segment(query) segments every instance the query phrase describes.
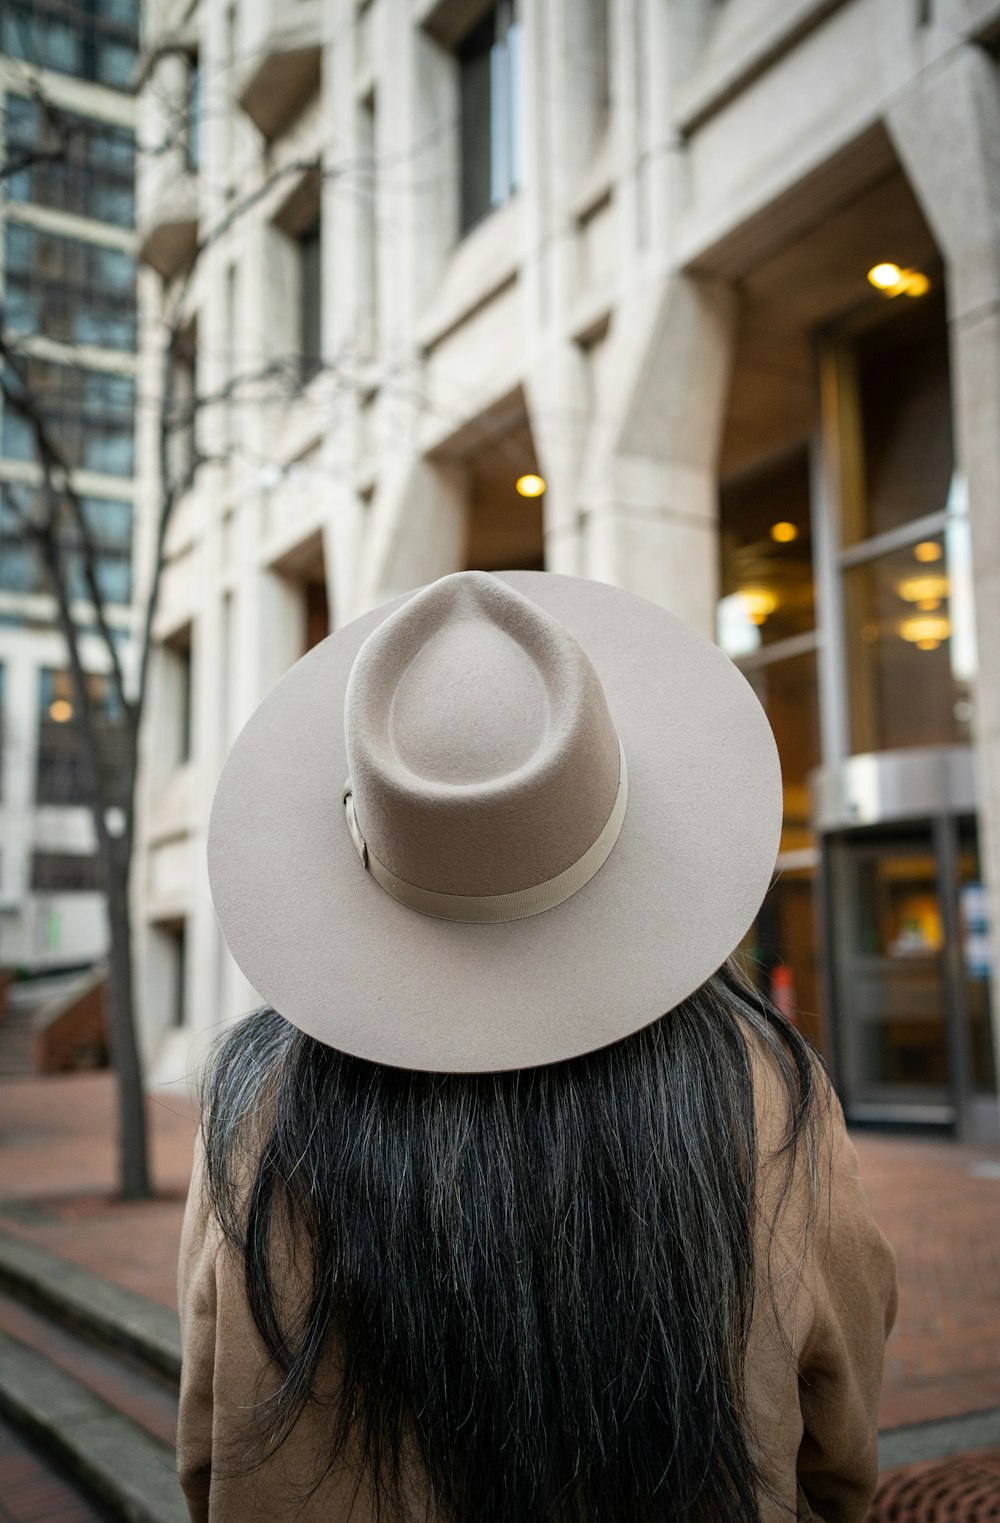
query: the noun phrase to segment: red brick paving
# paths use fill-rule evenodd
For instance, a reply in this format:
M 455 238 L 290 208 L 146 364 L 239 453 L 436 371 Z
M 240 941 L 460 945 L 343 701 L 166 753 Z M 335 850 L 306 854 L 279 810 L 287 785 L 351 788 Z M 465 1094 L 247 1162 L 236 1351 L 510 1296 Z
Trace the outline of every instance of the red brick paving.
M 108 1515 L 85 1500 L 9 1427 L 0 1419 L 0 1523 L 107 1523 Z
M 1000 1152 L 939 1141 L 862 1134 L 855 1137 L 864 1182 L 878 1222 L 897 1251 L 901 1303 L 896 1327 L 888 1345 L 880 1415 L 882 1429 L 944 1418 L 1000 1406 Z
M 130 1203 L 115 1200 L 116 1174 L 113 1078 L 105 1072 L 0 1082 L 0 1226 L 125 1287 L 175 1308 L 175 1275 L 180 1226 L 196 1127 L 196 1109 L 186 1094 L 153 1095 L 149 1100 L 150 1160 L 157 1200 Z

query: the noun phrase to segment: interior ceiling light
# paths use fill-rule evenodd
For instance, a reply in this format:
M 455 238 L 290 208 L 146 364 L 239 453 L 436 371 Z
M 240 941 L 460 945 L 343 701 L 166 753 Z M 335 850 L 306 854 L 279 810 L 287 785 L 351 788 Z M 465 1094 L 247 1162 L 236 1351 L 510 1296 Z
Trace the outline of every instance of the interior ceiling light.
M 918 543 L 914 548 L 914 555 L 917 560 L 923 563 L 931 563 L 940 560 L 943 556 L 943 547 L 939 541 L 930 540 Z
M 795 540 L 799 534 L 799 530 L 796 525 L 788 521 L 781 521 L 772 525 L 770 531 L 771 538 L 778 543 L 789 543 Z
M 868 270 L 867 277 L 870 283 L 888 297 L 894 297 L 904 294 L 913 297 L 926 295 L 930 288 L 930 279 L 920 271 L 901 267 L 891 262 L 880 262 Z
M 949 619 L 941 614 L 928 614 L 903 620 L 898 628 L 903 639 L 923 650 L 937 649 L 941 642 L 951 635 L 951 627 Z
M 545 490 L 545 481 L 540 475 L 529 473 L 519 477 L 515 483 L 517 492 L 522 496 L 529 498 L 535 498 L 541 496 Z
M 757 588 L 741 589 L 738 595 L 741 603 L 751 622 L 757 625 L 763 624 L 768 616 L 777 608 L 777 597 L 767 589 Z
M 949 590 L 948 577 L 941 573 L 928 573 L 907 578 L 897 584 L 897 592 L 903 600 L 921 605 L 926 599 L 939 601 L 947 595 Z
M 878 289 L 883 290 L 891 290 L 898 282 L 902 273 L 899 266 L 894 263 L 886 262 L 880 262 L 868 270 L 867 277 L 870 283 Z
M 73 705 L 65 698 L 57 698 L 50 705 L 48 712 L 50 719 L 57 723 L 66 723 L 73 717 Z

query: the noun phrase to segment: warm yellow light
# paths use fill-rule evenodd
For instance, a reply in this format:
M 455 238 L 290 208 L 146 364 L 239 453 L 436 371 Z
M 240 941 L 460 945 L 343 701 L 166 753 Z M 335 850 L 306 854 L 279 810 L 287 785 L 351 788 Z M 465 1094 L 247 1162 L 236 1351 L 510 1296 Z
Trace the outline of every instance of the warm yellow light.
M 904 600 L 922 605 L 923 600 L 940 600 L 948 594 L 949 584 L 947 576 L 940 573 L 929 573 L 906 578 L 897 584 L 897 592 Z
M 877 264 L 868 271 L 867 278 L 872 285 L 881 290 L 889 290 L 898 285 L 902 272 L 897 264 L 889 262 L 882 262 Z
M 927 294 L 930 288 L 929 278 L 921 272 L 913 271 L 906 271 L 901 278 L 902 292 L 911 297 L 920 297 Z
M 949 619 L 941 614 L 930 614 L 903 620 L 898 628 L 903 639 L 916 645 L 921 649 L 933 649 L 943 640 L 950 636 L 951 628 Z
M 788 543 L 793 541 L 798 537 L 799 531 L 796 525 L 788 521 L 781 521 L 772 525 L 770 532 L 772 539 L 778 543 Z
M 867 276 L 870 283 L 889 297 L 894 297 L 904 294 L 914 297 L 924 296 L 930 290 L 930 279 L 924 274 L 916 270 L 901 267 L 892 262 L 882 262 L 869 269 Z
M 760 588 L 742 589 L 738 595 L 746 614 L 752 623 L 761 626 L 777 606 L 777 600 L 774 594 L 766 589 Z
M 937 597 L 926 597 L 917 599 L 916 606 L 919 610 L 928 612 L 938 610 L 942 605 L 942 600 Z
M 940 560 L 943 555 L 943 547 L 938 541 L 924 541 L 917 544 L 914 548 L 914 555 L 917 560 L 923 563 L 931 563 Z
M 73 713 L 73 706 L 67 699 L 57 698 L 51 704 L 48 712 L 51 719 L 57 723 L 65 723 L 72 719 Z
M 541 496 L 545 490 L 545 480 L 536 474 L 528 473 L 518 478 L 516 482 L 516 489 L 519 494 L 525 497 L 532 498 Z

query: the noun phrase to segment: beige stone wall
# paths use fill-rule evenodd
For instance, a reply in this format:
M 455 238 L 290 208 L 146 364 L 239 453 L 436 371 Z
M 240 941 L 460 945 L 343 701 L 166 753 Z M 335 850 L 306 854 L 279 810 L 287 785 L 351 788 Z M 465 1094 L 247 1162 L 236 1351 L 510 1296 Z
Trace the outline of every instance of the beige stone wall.
M 771 398 L 750 423 L 779 441 L 814 405 L 813 333 L 845 289 L 842 274 L 813 279 L 801 261 L 763 293 L 753 273 L 882 186 L 903 167 L 935 233 L 955 301 L 959 436 L 974 502 L 990 502 L 1000 423 L 993 401 L 995 293 L 957 297 L 975 260 L 961 239 L 985 239 L 995 263 L 1000 237 L 990 212 L 969 220 L 946 185 L 982 183 L 991 151 L 970 116 L 991 110 L 1000 2 L 941 0 L 924 12 L 893 0 L 608 0 L 610 111 L 605 120 L 591 89 L 597 0 L 560 5 L 524 0 L 523 186 L 462 239 L 457 231 L 457 37 L 476 9 L 451 0 L 303 3 L 294 23 L 278 0 L 240 0 L 229 36 L 223 0 L 202 0 L 180 25 L 201 56 L 205 106 L 202 170 L 194 187 L 202 254 L 182 298 L 198 329 L 198 393 L 211 397 L 233 373 L 264 372 L 295 347 L 296 278 L 287 209 L 311 163 L 322 168 L 325 370 L 297 395 L 270 379 L 246 389 L 237 408 L 205 407 L 199 427 L 207 462 L 176 516 L 156 629 L 164 640 L 190 628 L 193 654 L 193 752 L 184 768 L 161 768 L 170 742 L 149 723 L 143 847 L 135 889 L 139 922 L 153 929 L 183 915 L 188 926 L 186 1028 L 168 1035 L 163 1008 L 149 1018 L 148 1045 L 162 1075 L 187 1066 L 192 1037 L 235 1015 L 253 997 L 223 951 L 201 868 L 211 796 L 226 747 L 267 687 L 302 650 L 303 577 L 325 575 L 334 625 L 396 593 L 465 564 L 470 515 L 470 451 L 508 426 L 527 429 L 543 476 L 545 565 L 611 581 L 650 595 L 711 633 L 716 591 L 715 487 L 738 353 L 740 402 Z M 984 684 L 1000 649 L 991 530 L 979 527 L 986 855 L 1000 884 L 1000 798 L 995 789 L 1000 720 Z M 927 98 L 923 135 L 938 112 L 963 118 L 949 138 L 943 179 L 921 168 L 920 113 Z M 164 100 L 179 88 L 169 56 L 152 65 L 140 106 L 148 131 L 163 130 Z M 146 375 L 155 394 L 157 320 L 179 288 L 150 275 L 145 286 Z M 246 113 L 280 90 L 301 92 L 268 140 Z M 145 443 L 147 523 L 157 506 L 152 425 Z M 181 188 L 149 183 L 150 228 Z M 147 970 L 147 1009 L 158 1008 Z

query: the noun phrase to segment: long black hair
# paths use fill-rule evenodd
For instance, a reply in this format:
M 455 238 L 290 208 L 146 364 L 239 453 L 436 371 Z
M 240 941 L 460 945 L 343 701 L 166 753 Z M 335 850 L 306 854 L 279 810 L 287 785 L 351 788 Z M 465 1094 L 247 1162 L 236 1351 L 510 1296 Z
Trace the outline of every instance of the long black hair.
M 437 1516 L 452 1523 L 666 1523 L 758 1523 L 763 1481 L 746 1424 L 745 1363 L 751 1319 L 760 1295 L 757 1138 L 751 1047 L 771 1065 L 788 1100 L 783 1143 L 785 1188 L 801 1148 L 814 1164 L 816 1110 L 829 1090 L 821 1064 L 803 1037 L 727 965 L 681 1005 L 626 1040 L 566 1062 L 513 1072 L 449 1075 L 398 1070 L 347 1056 L 310 1038 L 264 1007 L 224 1035 L 205 1076 L 203 1119 L 209 1200 L 243 1269 L 249 1311 L 282 1383 L 258 1407 L 257 1445 L 280 1444 L 321 1389 L 333 1350 L 338 1399 L 327 1407 L 326 1450 L 314 1481 L 349 1463 L 366 1475 L 381 1518 L 406 1519 L 415 1465 Z M 275 1238 L 291 1224 L 305 1253 L 307 1293 L 295 1313 L 284 1312 Z M 247 1439 L 246 1464 L 267 1457 Z

